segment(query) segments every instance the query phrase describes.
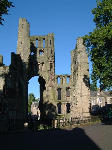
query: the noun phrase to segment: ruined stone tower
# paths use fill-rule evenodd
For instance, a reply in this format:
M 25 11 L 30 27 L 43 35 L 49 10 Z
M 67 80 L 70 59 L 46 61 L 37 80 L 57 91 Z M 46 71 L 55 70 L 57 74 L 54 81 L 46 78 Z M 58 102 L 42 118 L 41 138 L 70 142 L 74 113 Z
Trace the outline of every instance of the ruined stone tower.
M 24 62 L 26 72 L 25 76 L 27 77 L 26 80 L 27 83 L 33 76 L 39 76 L 40 90 L 40 99 L 41 99 L 40 103 L 41 107 L 40 106 L 41 112 L 41 113 L 46 109 L 44 104 L 48 102 L 52 102 L 52 104 L 55 97 L 54 95 L 55 79 L 55 64 L 54 45 L 54 36 L 53 34 L 49 34 L 45 36 L 30 36 L 29 25 L 29 24 L 26 20 L 21 18 L 19 21 L 18 35 L 17 52 L 20 56 L 22 61 Z M 26 93 L 27 95 L 27 92 Z
M 73 97 L 72 97 L 75 101 L 76 109 L 73 110 L 76 112 L 73 112 L 79 116 L 83 116 L 82 117 L 90 115 L 88 113 L 90 112 L 88 111 L 89 105 L 90 96 L 89 81 L 89 72 L 88 55 L 87 57 L 85 46 L 83 44 L 83 40 L 82 38 L 78 38 L 77 42 L 76 49 L 71 52 L 72 61 L 71 66 L 71 73 L 72 83 Z
M 15 114 L 16 122 L 24 122 L 27 115 L 28 95 L 28 82 L 31 78 L 35 76 L 39 76 L 40 90 L 40 105 L 39 103 L 41 114 L 41 118 L 45 118 L 54 119 L 57 117 L 65 118 L 69 118 L 69 119 L 78 117 L 79 118 L 84 118 L 89 116 L 89 102 L 90 98 L 89 81 L 89 71 L 88 58 L 85 47 L 83 44 L 83 39 L 78 37 L 76 48 L 71 53 L 71 75 L 55 75 L 55 62 L 54 39 L 54 35 L 50 34 L 43 36 L 30 36 L 30 28 L 29 24 L 26 19 L 20 17 L 18 31 L 17 54 L 12 53 L 11 58 L 11 65 L 7 67 L 3 65 L 3 59 L 0 55 L 0 81 L 2 81 L 0 85 L 1 94 L 0 97 L 2 97 L 3 101 L 7 101 L 8 107 L 8 112 L 16 112 Z M 11 97 L 11 91 L 14 94 Z

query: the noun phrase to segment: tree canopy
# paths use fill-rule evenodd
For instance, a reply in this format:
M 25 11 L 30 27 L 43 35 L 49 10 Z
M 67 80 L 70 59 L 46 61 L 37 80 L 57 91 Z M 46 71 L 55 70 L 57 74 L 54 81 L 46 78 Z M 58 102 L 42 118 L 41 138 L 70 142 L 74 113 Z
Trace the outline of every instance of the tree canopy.
M 12 2 L 11 2 L 7 0 L 0 0 L 0 24 L 3 25 L 3 21 L 4 21 L 3 15 L 8 15 L 8 12 L 10 7 L 14 7 Z
M 91 78 L 92 80 L 92 84 L 95 85 L 99 80 L 100 88 L 101 90 L 110 89 L 112 88 L 112 0 L 100 0 L 98 1 L 97 2 L 97 7 L 92 10 L 92 14 L 94 15 L 94 21 L 96 25 L 96 28 L 92 31 L 94 32 L 90 32 L 89 35 L 84 36 L 84 43 L 87 48 L 88 53 L 92 62 L 92 67 L 93 65 Z
M 33 93 L 30 93 L 28 96 L 28 112 L 31 112 L 31 108 L 32 102 L 36 101 L 35 100 L 35 97 Z

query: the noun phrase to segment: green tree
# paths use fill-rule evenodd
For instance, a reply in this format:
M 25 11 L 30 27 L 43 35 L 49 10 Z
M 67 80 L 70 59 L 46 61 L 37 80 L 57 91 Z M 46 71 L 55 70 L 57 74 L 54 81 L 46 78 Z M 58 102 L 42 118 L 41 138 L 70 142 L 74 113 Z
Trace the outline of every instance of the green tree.
M 36 101 L 35 100 L 34 94 L 32 93 L 30 93 L 28 97 L 28 112 L 31 112 L 31 106 L 32 102 Z
M 3 25 L 3 20 L 4 22 L 3 15 L 8 15 L 8 12 L 10 7 L 14 7 L 12 2 L 11 2 L 7 0 L 0 0 L 0 24 Z
M 107 89 L 111 89 L 112 87 L 112 0 L 98 0 L 97 3 L 97 7 L 92 10 L 92 14 L 94 15 L 94 21 L 96 25 L 96 27 L 94 30 L 84 37 L 84 43 L 87 48 L 88 53 L 92 62 L 93 69 L 92 70 L 92 76 L 91 74 L 93 84 L 99 81 L 101 90 Z
M 95 83 L 91 83 L 90 86 L 90 90 L 93 91 L 97 91 L 97 84 Z

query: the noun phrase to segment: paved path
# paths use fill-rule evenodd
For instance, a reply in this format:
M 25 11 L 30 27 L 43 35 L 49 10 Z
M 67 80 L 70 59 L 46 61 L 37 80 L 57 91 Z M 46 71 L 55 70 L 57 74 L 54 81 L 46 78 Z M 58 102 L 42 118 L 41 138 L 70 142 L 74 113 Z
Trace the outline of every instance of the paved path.
M 112 125 L 104 125 L 99 124 L 95 125 L 82 127 L 78 127 L 71 130 L 61 130 L 63 129 L 50 130 L 34 132 L 17 133 L 13 134 L 3 135 L 0 136 L 0 150 L 14 150 L 23 150 L 21 149 L 28 150 L 112 150 Z
M 86 135 L 88 135 L 93 142 L 94 140 L 94 144 L 95 143 L 99 146 L 101 150 L 112 150 L 112 125 L 103 125 L 99 124 L 97 125 L 90 126 L 86 127 L 83 127 L 84 131 L 85 131 Z

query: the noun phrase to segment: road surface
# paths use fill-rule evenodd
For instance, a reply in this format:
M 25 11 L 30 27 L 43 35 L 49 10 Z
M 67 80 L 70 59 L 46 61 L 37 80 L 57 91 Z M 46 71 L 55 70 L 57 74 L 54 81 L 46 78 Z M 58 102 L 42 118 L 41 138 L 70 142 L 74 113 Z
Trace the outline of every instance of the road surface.
M 106 125 L 98 124 L 96 125 L 92 125 L 81 127 L 77 127 L 70 130 L 60 129 L 44 130 L 35 132 L 29 131 L 21 133 L 16 133 L 5 135 L 1 135 L 0 138 L 0 150 L 23 150 L 23 149 L 26 150 L 112 150 L 112 125 Z

